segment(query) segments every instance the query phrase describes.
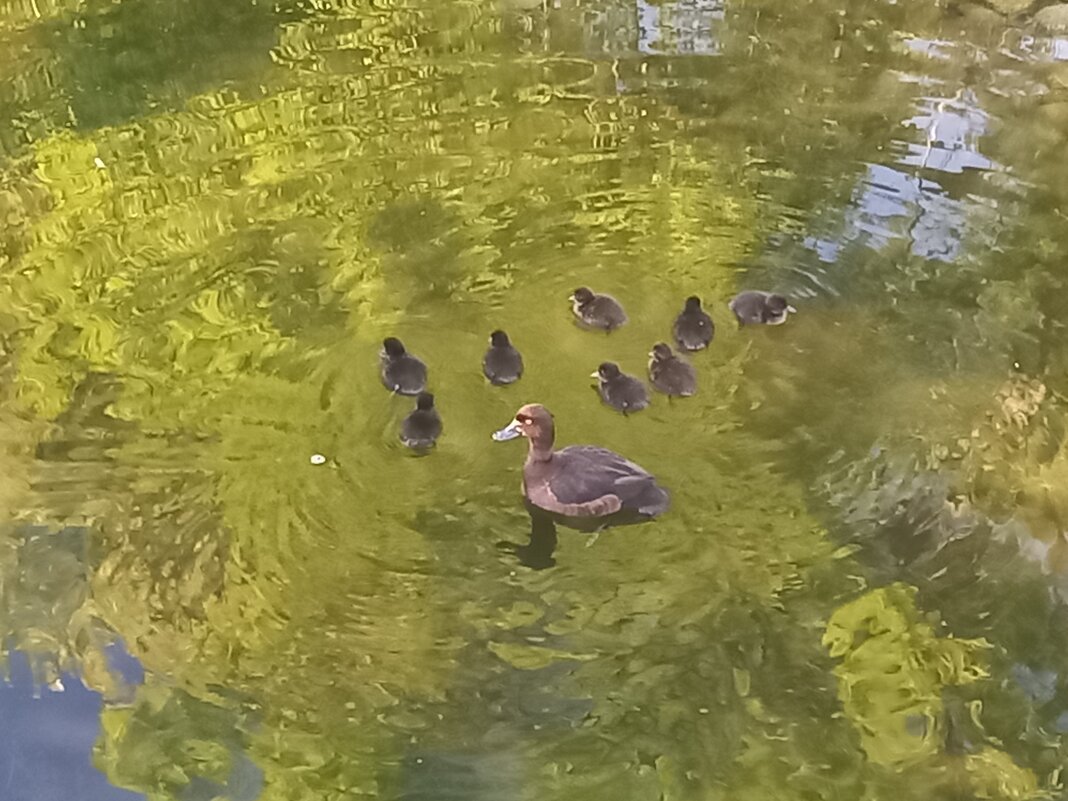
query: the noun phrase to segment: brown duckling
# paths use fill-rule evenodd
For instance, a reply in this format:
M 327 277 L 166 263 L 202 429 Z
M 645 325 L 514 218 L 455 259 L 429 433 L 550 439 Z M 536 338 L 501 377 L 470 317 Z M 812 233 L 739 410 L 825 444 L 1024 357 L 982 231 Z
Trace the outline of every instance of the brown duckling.
M 425 390 L 427 382 L 427 367 L 421 360 L 407 352 L 400 340 L 394 337 L 388 337 L 383 342 L 383 349 L 380 355 L 381 380 L 384 386 L 392 392 L 404 395 L 416 395 Z
M 739 325 L 754 324 L 779 325 L 785 322 L 789 313 L 796 313 L 796 309 L 792 307 L 783 295 L 754 290 L 740 292 L 728 305 L 738 321 Z
M 604 403 L 625 414 L 641 410 L 647 407 L 650 401 L 646 385 L 640 379 L 622 372 L 616 363 L 605 362 L 590 376 L 598 379 L 598 392 Z
M 511 343 L 507 334 L 503 331 L 497 330 L 492 333 L 490 339 L 490 345 L 483 358 L 483 373 L 492 384 L 501 385 L 513 383 L 519 379 L 523 372 L 523 362 L 521 354 Z
M 696 391 L 696 376 L 693 366 L 676 355 L 666 343 L 658 343 L 653 346 L 648 367 L 650 380 L 655 389 L 669 396 L 682 397 L 692 396 Z
M 609 332 L 625 324 L 628 318 L 621 305 L 615 298 L 605 294 L 597 294 L 585 287 L 580 287 L 568 298 L 572 301 L 574 314 L 581 324 L 589 328 L 601 329 Z
M 418 450 L 425 450 L 434 446 L 441 433 L 443 426 L 439 415 L 434 405 L 434 395 L 425 391 L 418 395 L 416 408 L 402 421 L 400 437 L 402 441 L 407 447 Z
M 714 337 L 715 327 L 711 317 L 702 309 L 700 297 L 691 296 L 686 299 L 684 309 L 676 318 L 673 328 L 674 338 L 682 350 L 695 351 L 700 350 L 708 346 Z

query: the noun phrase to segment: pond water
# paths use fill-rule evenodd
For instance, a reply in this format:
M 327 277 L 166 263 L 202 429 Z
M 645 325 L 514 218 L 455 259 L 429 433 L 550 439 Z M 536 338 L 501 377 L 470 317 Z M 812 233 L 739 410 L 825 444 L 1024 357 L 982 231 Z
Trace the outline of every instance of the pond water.
M 1062 799 L 1068 752 L 1068 7 L 1016 0 L 982 3 L 924 0 L 448 0 L 8 0 L 0 4 L 0 522 L 0 796 L 7 801 L 429 799 Z M 672 509 L 657 521 L 589 534 L 533 528 L 518 493 L 525 445 L 490 440 L 524 402 L 542 402 L 555 413 L 558 442 L 603 444 L 646 466 L 672 494 Z M 638 375 L 688 294 L 700 294 L 718 326 L 711 349 L 694 355 L 699 394 L 624 417 L 599 404 L 588 374 L 607 359 Z M 397 439 L 412 399 L 392 396 L 378 383 L 378 348 L 396 335 L 428 363 L 445 430 L 432 454 L 414 456 Z M 738 329 L 725 304 L 744 287 L 783 291 L 799 311 L 784 326 Z M 580 284 L 618 296 L 631 321 L 610 336 L 578 329 L 566 298 Z M 527 360 L 518 385 L 489 387 L 478 364 L 493 329 L 506 329 Z

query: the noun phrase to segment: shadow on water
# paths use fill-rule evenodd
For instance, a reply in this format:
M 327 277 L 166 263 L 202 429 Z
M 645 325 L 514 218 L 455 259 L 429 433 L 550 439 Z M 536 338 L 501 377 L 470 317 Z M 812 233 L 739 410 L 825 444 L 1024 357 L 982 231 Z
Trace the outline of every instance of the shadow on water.
M 528 541 L 522 544 L 505 541 L 497 543 L 499 551 L 515 554 L 520 564 L 535 570 L 543 570 L 557 565 L 554 553 L 558 544 L 557 525 L 597 538 L 603 530 L 654 522 L 652 518 L 627 509 L 606 517 L 596 518 L 575 518 L 551 513 L 540 509 L 524 498 L 524 505 L 530 519 L 530 531 Z M 592 545 L 592 539 L 587 544 Z
M 493 756 L 480 753 L 471 754 L 439 752 L 419 753 L 406 757 L 401 766 L 401 779 L 397 801 L 496 801 L 521 797 L 522 787 L 519 777 L 519 761 L 514 755 Z

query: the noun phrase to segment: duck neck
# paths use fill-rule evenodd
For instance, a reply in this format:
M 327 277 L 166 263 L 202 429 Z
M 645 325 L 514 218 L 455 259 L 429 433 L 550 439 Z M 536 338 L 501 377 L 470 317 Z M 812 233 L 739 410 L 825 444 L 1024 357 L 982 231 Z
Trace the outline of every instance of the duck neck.
M 553 434 L 546 435 L 541 434 L 529 439 L 528 462 L 548 462 L 552 457 Z

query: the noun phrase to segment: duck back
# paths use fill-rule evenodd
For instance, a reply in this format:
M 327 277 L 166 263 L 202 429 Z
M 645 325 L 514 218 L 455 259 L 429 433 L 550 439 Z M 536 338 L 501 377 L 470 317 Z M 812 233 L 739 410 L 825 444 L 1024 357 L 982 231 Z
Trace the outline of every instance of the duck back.
M 609 450 L 594 446 L 569 446 L 553 453 L 552 458 L 545 462 L 528 462 L 523 472 L 528 496 L 535 505 L 548 511 L 577 517 L 604 516 L 624 511 L 654 518 L 668 508 L 670 500 L 668 493 L 656 483 L 655 478 L 637 464 Z

